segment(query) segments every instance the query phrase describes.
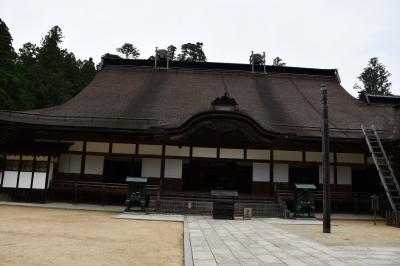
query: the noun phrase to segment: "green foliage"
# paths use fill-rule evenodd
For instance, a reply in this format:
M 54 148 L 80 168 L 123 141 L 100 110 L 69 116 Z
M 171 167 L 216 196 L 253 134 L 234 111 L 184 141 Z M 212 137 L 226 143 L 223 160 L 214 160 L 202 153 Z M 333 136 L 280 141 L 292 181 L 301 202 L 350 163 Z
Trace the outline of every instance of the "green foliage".
M 274 57 L 273 64 L 271 65 L 276 66 L 285 66 L 286 64 L 280 57 L 276 57 L 275 59 Z
M 130 57 L 134 59 L 138 59 L 140 55 L 140 53 L 138 49 L 132 44 L 128 43 L 126 43 L 121 46 L 121 47 L 116 49 L 117 51 L 118 52 L 125 55 L 126 59 L 127 59 Z
M 6 24 L 0 19 L 0 68 L 5 69 L 13 71 L 14 69 L 14 61 L 16 57 L 16 54 L 12 46 L 12 38 L 8 28 Z
M 0 109 L 5 109 L 14 108 L 15 102 L 19 96 L 19 92 L 18 88 L 21 83 L 21 79 L 19 74 L 15 65 L 16 54 L 12 46 L 12 38 L 8 28 L 6 24 L 0 19 Z
M 262 55 L 258 53 L 253 53 L 255 54 L 250 55 L 249 60 L 250 64 L 252 64 L 254 59 L 254 65 L 263 65 L 264 61 L 264 59 L 263 55 Z
M 178 61 L 197 62 L 206 62 L 207 60 L 202 48 L 204 43 L 198 42 L 196 44 L 188 43 L 182 45 L 181 48 L 181 54 L 178 55 L 177 59 Z
M 368 93 L 366 94 L 383 95 L 391 95 L 390 88 L 391 88 L 391 84 L 388 79 L 391 74 L 387 71 L 385 66 L 381 63 L 379 61 L 377 57 L 374 57 L 369 60 L 367 67 L 365 67 L 363 71 L 358 78 L 362 83 L 362 85 L 355 84 L 353 88 L 357 90 L 360 98 L 362 94 Z
M 96 71 L 92 58 L 82 61 L 75 58 L 74 54 L 69 52 L 65 49 L 60 48 L 63 39 L 62 30 L 57 26 L 51 28 L 47 35 L 43 38 L 39 47 L 29 42 L 23 45 L 23 46 L 16 55 L 12 46 L 12 39 L 7 27 L 4 22 L 0 18 L 0 109 L 21 110 L 46 107 L 60 104 L 68 100 L 82 90 L 93 78 Z
M 170 60 L 176 60 L 176 58 L 175 53 L 177 48 L 173 45 L 169 45 L 167 48 L 167 50 L 169 54 Z

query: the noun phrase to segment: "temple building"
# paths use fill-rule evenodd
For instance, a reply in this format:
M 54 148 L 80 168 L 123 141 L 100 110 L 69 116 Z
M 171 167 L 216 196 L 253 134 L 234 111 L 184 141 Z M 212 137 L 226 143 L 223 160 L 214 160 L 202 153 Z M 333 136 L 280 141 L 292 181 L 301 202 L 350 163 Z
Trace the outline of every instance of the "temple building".
M 360 101 L 353 97 L 342 87 L 337 69 L 319 69 L 222 63 L 169 62 L 168 66 L 148 60 L 103 59 L 101 69 L 91 83 L 75 97 L 60 106 L 21 112 L 0 111 L 0 194 L 16 199 L 44 197 L 48 200 L 67 200 L 123 203 L 127 188 L 125 181 L 126 176 L 148 177 L 150 184 L 159 189 L 161 206 L 175 208 L 206 208 L 211 189 L 238 190 L 239 202 L 255 204 L 268 202 L 279 205 L 293 188 L 293 183 L 311 183 L 322 189 L 321 115 L 320 88 L 324 83 L 328 90 L 332 205 L 334 209 L 354 211 L 362 205 L 368 210 L 370 194 L 382 194 L 383 188 L 361 127 L 374 126 L 397 174 L 400 167 L 399 152 L 400 142 L 399 97 L 365 95 Z

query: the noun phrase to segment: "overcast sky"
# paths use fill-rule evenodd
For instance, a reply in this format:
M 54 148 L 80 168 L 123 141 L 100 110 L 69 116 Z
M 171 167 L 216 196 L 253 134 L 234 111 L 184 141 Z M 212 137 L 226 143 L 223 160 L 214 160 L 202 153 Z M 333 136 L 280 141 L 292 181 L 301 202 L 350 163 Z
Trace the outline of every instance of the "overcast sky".
M 333 1 L 315 0 L 300 1 L 296 0 L 263 0 L 259 1 L 209 0 L 130 1 L 76 0 L 61 1 L 51 0 L 0 0 L 0 16 L 7 24 L 14 40 L 13 44 L 16 51 L 26 42 L 40 43 L 41 39 L 53 25 L 61 26 L 65 37 L 62 45 L 82 60 L 92 56 L 97 64 L 100 60 L 100 56 L 108 52 L 116 53 L 115 48 L 126 42 L 132 43 L 140 50 L 142 59 L 154 54 L 155 45 L 162 49 L 172 43 L 179 48 L 182 43 L 202 41 L 208 61 L 220 62 L 247 63 L 251 50 L 267 53 L 267 63 L 271 64 L 274 57 L 278 56 L 284 59 L 288 66 L 326 68 L 337 68 L 341 77 L 343 86 L 353 95 L 357 94 L 352 88 L 362 70 L 371 57 L 378 57 L 391 73 L 392 92 L 400 95 L 400 0 L 337 0 Z

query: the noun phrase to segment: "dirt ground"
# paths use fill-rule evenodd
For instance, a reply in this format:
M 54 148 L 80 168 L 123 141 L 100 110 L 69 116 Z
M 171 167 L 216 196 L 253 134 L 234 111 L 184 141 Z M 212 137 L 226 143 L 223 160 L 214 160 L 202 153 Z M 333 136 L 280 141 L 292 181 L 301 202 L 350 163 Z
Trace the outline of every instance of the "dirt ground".
M 400 228 L 388 226 L 382 221 L 377 221 L 377 225 L 375 227 L 372 221 L 362 221 L 340 220 L 333 220 L 331 228 L 331 234 L 326 234 L 322 233 L 322 225 L 277 225 L 278 227 L 294 234 L 306 237 L 323 243 L 329 245 L 346 245 L 369 246 L 400 246 Z
M 137 221 L 131 220 L 111 219 L 117 213 L 85 211 L 4 206 L 0 206 L 0 265 L 83 265 L 87 266 L 102 265 L 183 265 L 183 223 L 177 222 Z

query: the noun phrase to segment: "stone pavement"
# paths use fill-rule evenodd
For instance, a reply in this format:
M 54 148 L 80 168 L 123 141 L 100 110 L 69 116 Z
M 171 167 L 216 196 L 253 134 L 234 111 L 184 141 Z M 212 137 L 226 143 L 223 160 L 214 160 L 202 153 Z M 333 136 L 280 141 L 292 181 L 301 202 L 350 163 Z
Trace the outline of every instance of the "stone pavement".
M 287 232 L 274 226 L 270 219 L 234 220 L 214 220 L 210 217 L 198 216 L 187 217 L 194 266 L 211 265 L 305 265 L 400 265 L 400 248 L 392 247 L 367 247 L 345 246 L 328 246 Z

